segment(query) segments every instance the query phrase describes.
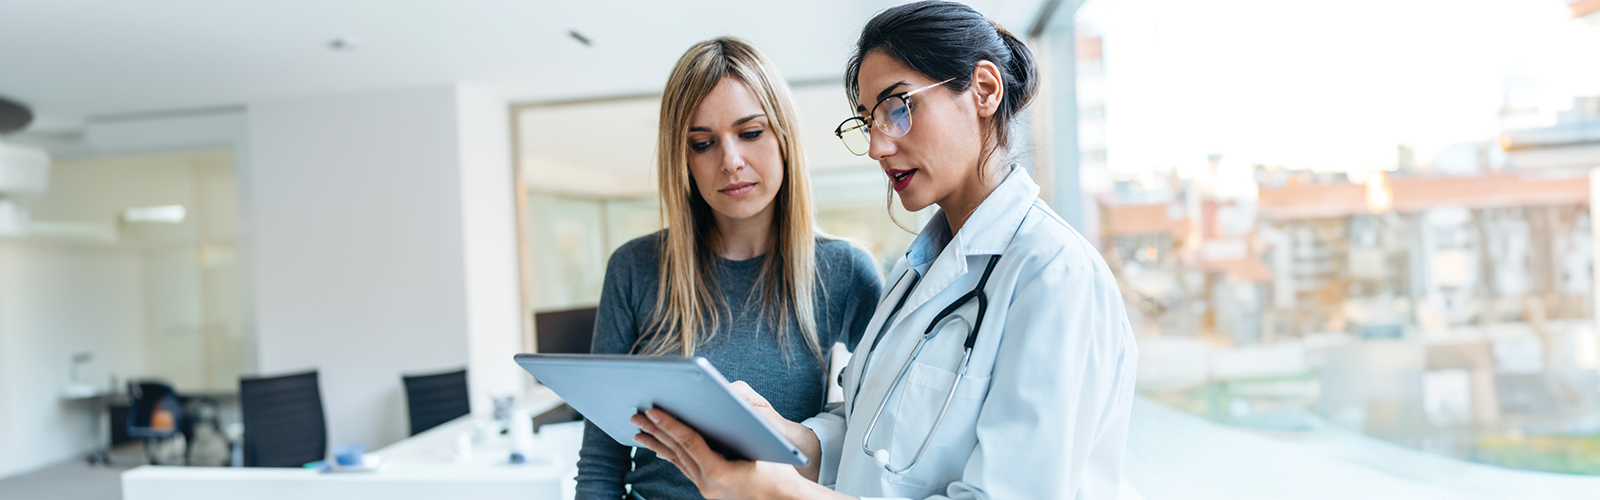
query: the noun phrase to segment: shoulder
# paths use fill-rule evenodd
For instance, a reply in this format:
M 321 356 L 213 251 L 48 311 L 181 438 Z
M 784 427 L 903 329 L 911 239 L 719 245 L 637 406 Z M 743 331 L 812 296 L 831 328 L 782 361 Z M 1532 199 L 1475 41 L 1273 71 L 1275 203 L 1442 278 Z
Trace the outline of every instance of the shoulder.
M 835 262 L 854 261 L 859 259 L 872 260 L 866 251 L 849 240 L 829 236 L 817 235 L 815 239 L 815 251 L 818 261 L 824 261 Z
M 661 230 L 629 241 L 616 249 L 609 257 L 606 268 L 606 281 L 621 284 L 625 282 L 629 283 L 642 282 L 647 284 L 655 282 L 660 271 L 661 253 L 667 230 Z
M 815 252 L 819 273 L 829 277 L 844 277 L 856 282 L 865 281 L 881 281 L 875 262 L 869 253 L 849 240 L 820 235 L 816 237 Z
M 1089 240 L 1063 220 L 1041 200 L 1035 200 L 1028 210 L 1011 243 L 1007 248 L 1007 253 L 1021 259 L 1022 272 L 1026 275 L 1037 276 L 1044 272 L 1059 273 L 1115 281 L 1099 252 Z
M 1085 341 L 1111 339 L 1109 344 L 1132 350 L 1136 348 L 1120 287 L 1098 250 L 1080 233 L 1039 200 L 1031 207 L 1006 251 L 1016 259 L 1012 264 L 1017 277 L 1009 299 L 1011 319 L 1033 317 L 1032 325 L 1052 325 L 1045 331 L 1060 331 L 1060 325 L 1078 324 L 1092 334 L 1065 336 Z
M 613 252 L 608 263 L 608 267 L 616 267 L 620 266 L 635 267 L 642 265 L 653 267 L 659 262 L 663 244 L 668 230 L 663 229 L 631 240 L 619 247 Z

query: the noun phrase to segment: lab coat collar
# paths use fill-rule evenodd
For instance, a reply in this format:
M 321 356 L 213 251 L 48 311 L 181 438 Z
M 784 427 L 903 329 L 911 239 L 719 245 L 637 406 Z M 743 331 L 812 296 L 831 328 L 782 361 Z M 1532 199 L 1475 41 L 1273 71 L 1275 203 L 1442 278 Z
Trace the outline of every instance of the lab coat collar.
M 985 199 L 969 218 L 962 231 L 952 237 L 947 217 L 942 209 L 938 210 L 914 240 L 905 254 L 908 266 L 924 276 L 948 244 L 955 243 L 961 257 L 1000 254 L 1011 241 L 1028 209 L 1037 197 L 1039 189 L 1024 169 L 1012 164 L 1012 170 L 996 189 Z
M 937 212 L 912 243 L 905 256 L 908 267 L 923 277 L 904 307 L 905 312 L 915 310 L 968 271 L 968 257 L 1002 254 L 1020 228 L 1023 219 L 1037 197 L 1039 188 L 1023 168 L 1012 164 L 1012 170 L 1001 183 L 977 208 L 957 234 L 950 236 L 948 221 L 942 209 Z
M 953 241 L 962 251 L 962 256 L 991 255 L 1002 254 L 1009 245 L 1019 228 L 1023 219 L 1039 193 L 1039 188 L 1023 168 L 1013 164 L 1010 172 L 1002 182 L 977 208 Z

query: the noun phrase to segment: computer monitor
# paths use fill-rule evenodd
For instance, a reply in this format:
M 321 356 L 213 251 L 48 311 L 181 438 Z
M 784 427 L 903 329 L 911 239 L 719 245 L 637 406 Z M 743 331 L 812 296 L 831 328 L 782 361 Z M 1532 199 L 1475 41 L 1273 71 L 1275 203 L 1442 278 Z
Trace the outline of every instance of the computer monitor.
M 589 307 L 557 311 L 550 311 L 535 313 L 535 321 L 537 349 L 539 353 L 552 354 L 585 354 L 590 353 L 597 308 Z

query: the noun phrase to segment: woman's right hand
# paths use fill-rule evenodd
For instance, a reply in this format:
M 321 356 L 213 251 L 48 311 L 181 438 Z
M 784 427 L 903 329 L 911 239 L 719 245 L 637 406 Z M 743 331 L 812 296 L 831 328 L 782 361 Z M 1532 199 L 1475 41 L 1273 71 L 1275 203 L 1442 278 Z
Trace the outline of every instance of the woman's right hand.
M 733 389 L 756 409 L 758 413 L 808 456 L 810 460 L 808 467 L 795 467 L 803 476 L 812 481 L 818 480 L 821 457 L 820 441 L 809 427 L 785 418 L 774 409 L 769 402 L 746 383 L 742 381 L 736 381 L 731 384 Z

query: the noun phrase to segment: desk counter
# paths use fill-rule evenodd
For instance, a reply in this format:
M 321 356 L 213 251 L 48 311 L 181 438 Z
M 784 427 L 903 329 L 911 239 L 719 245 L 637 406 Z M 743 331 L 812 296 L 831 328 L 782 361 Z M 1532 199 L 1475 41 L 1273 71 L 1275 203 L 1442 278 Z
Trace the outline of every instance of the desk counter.
M 570 499 L 574 496 L 577 455 L 581 445 L 582 423 L 546 425 L 535 435 L 533 451 L 526 464 L 508 464 L 510 440 L 498 436 L 476 442 L 470 455 L 458 456 L 455 449 L 459 436 L 473 434 L 475 422 L 470 414 L 371 453 L 383 459 L 378 470 L 367 472 L 319 472 L 311 469 L 144 466 L 127 471 L 122 475 L 123 500 L 194 500 L 224 498 L 243 500 L 349 500 L 359 498 L 383 498 L 387 500 L 453 498 L 479 498 Z M 528 398 L 525 407 L 534 415 L 559 405 L 561 400 L 542 386 Z

